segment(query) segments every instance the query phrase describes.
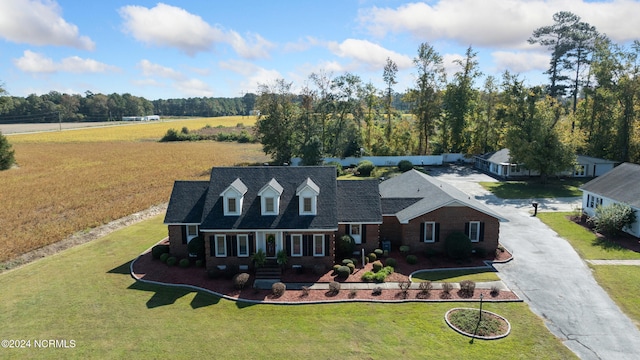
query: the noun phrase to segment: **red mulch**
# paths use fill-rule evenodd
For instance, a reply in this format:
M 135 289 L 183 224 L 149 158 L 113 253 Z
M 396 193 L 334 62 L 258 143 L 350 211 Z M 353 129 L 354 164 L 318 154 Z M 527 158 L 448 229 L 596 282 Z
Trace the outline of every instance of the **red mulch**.
M 300 290 L 287 290 L 281 297 L 274 297 L 270 290 L 256 290 L 250 287 L 254 280 L 252 274 L 246 289 L 240 290 L 234 289 L 232 281 L 228 279 L 209 279 L 204 268 L 198 268 L 194 266 L 187 268 L 181 268 L 177 266 L 170 267 L 158 260 L 153 259 L 150 252 L 141 255 L 134 263 L 133 271 L 136 278 L 170 284 L 186 284 L 213 291 L 231 298 L 280 303 L 287 302 L 303 303 L 308 302 L 337 301 L 394 301 L 403 300 L 440 301 L 444 300 L 451 301 L 478 299 L 482 293 L 485 301 L 498 300 L 516 300 L 520 299 L 511 291 L 501 291 L 494 296 L 490 294 L 490 289 L 477 289 L 472 298 L 460 297 L 455 288 L 448 296 L 440 290 L 432 290 L 428 295 L 422 293 L 418 290 L 408 290 L 406 297 L 399 289 L 385 290 L 379 295 L 373 295 L 372 290 L 342 290 L 337 294 L 331 294 L 324 290 L 310 290 L 307 295 Z M 398 264 L 394 273 L 387 278 L 387 282 L 397 282 L 408 279 L 409 275 L 416 270 L 461 267 L 485 266 L 484 260 L 508 261 L 512 255 L 505 251 L 495 259 L 474 259 L 467 262 L 457 263 L 450 262 L 445 259 L 427 259 L 420 256 L 418 264 L 413 265 L 407 264 L 399 253 L 389 255 L 397 260 Z M 319 276 L 312 273 L 311 268 L 302 274 L 297 274 L 293 269 L 284 270 L 281 280 L 286 283 L 291 282 L 311 283 L 318 282 L 330 282 L 335 280 L 330 271 Z M 372 269 L 372 264 L 367 264 L 364 269 L 358 269 L 342 283 L 349 282 L 361 282 L 360 278 L 363 273 Z
M 640 252 L 640 239 L 632 235 L 623 232 L 615 236 L 608 236 L 598 232 L 583 219 L 580 217 L 570 215 L 566 218 L 583 227 L 596 235 L 598 241 L 603 242 L 602 246 L 613 245 L 617 246 L 636 252 Z

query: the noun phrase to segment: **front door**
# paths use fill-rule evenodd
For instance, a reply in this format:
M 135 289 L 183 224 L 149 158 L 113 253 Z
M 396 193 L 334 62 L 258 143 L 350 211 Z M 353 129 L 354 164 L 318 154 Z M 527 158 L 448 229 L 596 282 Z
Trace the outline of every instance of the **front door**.
M 275 233 L 267 233 L 266 236 L 266 256 L 269 257 L 275 257 L 276 255 L 276 242 L 277 238 Z

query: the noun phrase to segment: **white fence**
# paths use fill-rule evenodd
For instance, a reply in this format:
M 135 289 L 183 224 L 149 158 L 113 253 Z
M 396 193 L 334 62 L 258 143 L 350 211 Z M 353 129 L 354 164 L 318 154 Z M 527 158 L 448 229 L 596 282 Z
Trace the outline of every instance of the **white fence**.
M 324 163 L 337 162 L 346 167 L 355 165 L 364 160 L 369 160 L 376 166 L 396 166 L 400 160 L 407 160 L 416 166 L 435 165 L 441 165 L 444 163 L 450 163 L 460 161 L 466 161 L 463 154 L 444 154 L 440 155 L 405 156 L 372 156 L 339 158 L 323 158 Z M 290 165 L 297 166 L 301 166 L 301 158 L 293 158 Z

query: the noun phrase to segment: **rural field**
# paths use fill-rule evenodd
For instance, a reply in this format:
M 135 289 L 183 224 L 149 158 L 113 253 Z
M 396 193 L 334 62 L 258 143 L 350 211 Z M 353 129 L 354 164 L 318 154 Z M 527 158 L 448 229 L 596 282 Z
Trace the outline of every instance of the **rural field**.
M 198 129 L 206 126 L 235 126 L 239 123 L 252 126 L 255 118 L 237 117 L 209 118 L 83 129 L 7 136 L 14 149 L 18 168 L 0 172 L 0 205 L 0 263 L 32 250 L 60 241 L 68 236 L 168 201 L 174 180 L 208 179 L 211 166 L 217 166 L 268 161 L 259 144 L 246 144 L 211 142 L 185 142 L 163 143 L 157 142 L 169 128 L 183 128 Z

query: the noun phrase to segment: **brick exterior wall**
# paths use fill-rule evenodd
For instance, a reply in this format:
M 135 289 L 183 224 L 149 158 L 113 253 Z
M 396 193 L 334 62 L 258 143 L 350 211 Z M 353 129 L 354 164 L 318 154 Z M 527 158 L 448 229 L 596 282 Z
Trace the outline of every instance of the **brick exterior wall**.
M 184 225 L 168 225 L 168 231 L 170 247 L 170 254 L 178 258 L 184 258 L 188 257 L 188 253 L 187 244 L 183 244 Z
M 362 225 L 365 236 L 361 244 L 356 244 L 356 250 L 365 249 L 365 255 L 380 247 L 380 224 L 364 224 Z M 347 233 L 347 225 L 343 224 L 340 224 L 336 233 L 336 239 L 338 239 Z
M 499 236 L 499 220 L 493 217 L 468 207 L 457 206 L 459 207 L 444 207 L 423 215 L 410 221 L 408 224 L 400 224 L 395 216 L 384 217 L 381 232 L 381 239 L 387 239 L 392 241 L 392 246 L 396 247 L 400 245 L 409 245 L 412 252 L 423 253 L 426 249 L 431 248 L 442 253 L 444 250 L 444 241 L 448 235 L 454 232 L 465 232 L 465 223 L 472 221 L 479 221 L 484 224 L 484 240 L 472 243 L 474 248 L 483 248 L 490 254 L 497 248 Z M 434 243 L 424 243 L 420 237 L 421 233 L 421 223 L 433 221 L 439 224 L 439 241 Z
M 325 247 L 328 253 L 325 250 L 325 256 L 320 257 L 312 256 L 304 256 L 298 257 L 288 256 L 287 268 L 290 268 L 294 265 L 301 265 L 306 269 L 310 271 L 317 265 L 322 267 L 328 271 L 334 265 L 335 243 L 335 232 L 314 232 L 311 234 L 321 234 L 325 235 L 325 241 L 329 241 L 328 249 Z M 227 257 L 222 257 L 212 256 L 211 247 L 212 239 L 217 235 L 223 235 L 219 233 L 217 234 L 204 234 L 205 244 L 205 250 L 206 268 L 211 269 L 220 265 L 233 266 L 245 265 L 252 268 L 251 256 L 247 257 L 241 257 L 229 255 L 230 250 L 227 248 Z M 257 247 L 255 234 L 249 238 L 250 255 L 254 252 Z M 290 234 L 286 232 L 283 235 L 283 242 L 286 241 L 286 236 Z M 235 235 L 238 233 L 226 233 L 224 235 Z M 298 231 L 294 234 L 300 234 Z

